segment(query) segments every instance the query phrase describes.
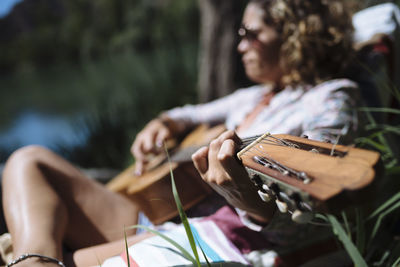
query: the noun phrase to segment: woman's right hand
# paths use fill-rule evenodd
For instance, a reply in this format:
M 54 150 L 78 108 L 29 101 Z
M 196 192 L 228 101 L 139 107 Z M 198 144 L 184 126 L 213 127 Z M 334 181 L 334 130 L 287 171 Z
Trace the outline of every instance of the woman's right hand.
M 168 118 L 157 118 L 152 120 L 147 124 L 143 130 L 138 133 L 131 147 L 131 152 L 135 159 L 135 171 L 136 175 L 141 175 L 143 172 L 148 161 L 148 156 L 150 153 L 157 154 L 161 152 L 163 148 L 163 143 L 168 139 L 175 137 L 180 131 L 178 125 L 179 124 Z

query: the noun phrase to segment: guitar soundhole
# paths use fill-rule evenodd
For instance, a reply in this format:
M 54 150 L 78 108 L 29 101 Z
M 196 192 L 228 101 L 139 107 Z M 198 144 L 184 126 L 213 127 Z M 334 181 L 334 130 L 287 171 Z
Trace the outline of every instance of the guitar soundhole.
M 330 156 L 337 157 L 342 157 L 346 156 L 347 152 L 337 151 L 338 150 L 333 150 L 333 154 L 331 149 L 329 149 L 321 147 L 311 145 L 298 142 L 292 140 L 284 139 L 287 142 L 289 142 L 296 145 L 299 149 L 312 152 Z

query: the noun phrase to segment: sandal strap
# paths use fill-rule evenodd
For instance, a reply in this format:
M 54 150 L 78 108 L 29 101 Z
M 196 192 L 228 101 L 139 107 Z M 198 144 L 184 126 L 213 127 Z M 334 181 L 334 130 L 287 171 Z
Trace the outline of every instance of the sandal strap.
M 57 264 L 62 267 L 65 267 L 64 263 L 55 258 L 39 254 L 32 253 L 28 253 L 20 256 L 16 259 L 7 264 L 6 267 L 10 267 L 16 264 L 29 258 L 35 257 L 47 262 L 51 262 Z

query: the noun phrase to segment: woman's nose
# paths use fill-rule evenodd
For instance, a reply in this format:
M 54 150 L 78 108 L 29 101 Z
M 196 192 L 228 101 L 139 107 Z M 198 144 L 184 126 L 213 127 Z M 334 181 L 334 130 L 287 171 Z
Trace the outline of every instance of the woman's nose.
M 248 39 L 247 38 L 243 38 L 239 43 L 237 49 L 239 53 L 243 53 L 247 51 L 250 45 L 250 43 Z

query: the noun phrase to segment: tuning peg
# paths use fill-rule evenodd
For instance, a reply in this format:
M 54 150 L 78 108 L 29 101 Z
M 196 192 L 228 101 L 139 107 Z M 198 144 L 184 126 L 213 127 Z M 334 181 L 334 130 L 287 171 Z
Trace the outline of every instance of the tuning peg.
M 292 215 L 292 220 L 297 223 L 302 224 L 303 224 L 307 223 L 313 219 L 314 215 L 313 213 L 309 212 L 303 212 L 297 209 L 297 210 L 294 211 Z
M 261 191 L 263 190 L 258 190 L 258 193 L 261 199 L 265 202 L 269 202 L 271 199 L 270 193 L 269 195 L 268 193 Z
M 262 186 L 263 184 L 262 180 L 259 175 L 255 174 L 254 175 L 250 175 L 252 176 L 250 177 L 252 181 L 253 181 L 256 186 Z
M 278 208 L 281 213 L 286 213 L 288 210 L 288 205 L 284 202 L 277 199 L 275 201 Z

